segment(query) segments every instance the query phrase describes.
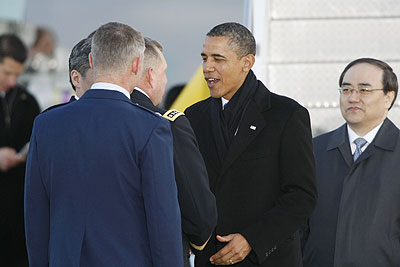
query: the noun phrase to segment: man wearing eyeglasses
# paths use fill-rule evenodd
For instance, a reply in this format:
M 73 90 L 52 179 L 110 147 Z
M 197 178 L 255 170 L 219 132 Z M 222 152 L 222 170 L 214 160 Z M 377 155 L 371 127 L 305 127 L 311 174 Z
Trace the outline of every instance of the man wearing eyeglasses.
M 334 131 L 315 138 L 314 143 L 319 197 L 316 209 L 309 221 L 308 230 L 304 235 L 309 238 L 303 249 L 304 267 L 338 266 L 372 267 L 381 266 L 400 266 L 400 138 L 399 129 L 386 117 L 396 98 L 398 90 L 397 77 L 389 65 L 379 60 L 370 58 L 362 58 L 349 63 L 339 78 L 340 108 L 346 123 Z

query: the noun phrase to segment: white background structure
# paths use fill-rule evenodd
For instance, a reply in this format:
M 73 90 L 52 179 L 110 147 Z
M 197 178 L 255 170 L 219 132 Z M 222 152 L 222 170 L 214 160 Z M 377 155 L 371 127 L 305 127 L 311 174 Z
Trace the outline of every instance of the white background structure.
M 314 135 L 336 128 L 344 122 L 340 114 L 339 105 L 338 80 L 342 70 L 350 61 L 362 57 L 371 57 L 383 60 L 391 65 L 398 76 L 400 75 L 400 2 L 395 0 L 252 0 L 245 0 L 245 23 L 254 33 L 257 43 L 257 50 L 255 70 L 257 77 L 264 82 L 271 91 L 294 98 L 310 111 Z M 395 105 L 389 113 L 389 117 L 395 124 L 400 125 L 400 102 L 398 97 Z

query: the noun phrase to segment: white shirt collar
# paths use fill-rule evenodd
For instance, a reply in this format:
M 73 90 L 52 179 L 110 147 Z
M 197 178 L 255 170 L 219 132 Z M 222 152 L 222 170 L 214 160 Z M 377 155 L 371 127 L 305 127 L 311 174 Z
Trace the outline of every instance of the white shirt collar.
M 221 97 L 222 105 L 222 109 L 224 109 L 224 106 L 230 101 L 226 99 L 224 99 L 226 98 Z
M 140 92 L 150 99 L 149 95 L 141 89 L 139 87 L 135 87 L 134 90 L 136 90 Z
M 349 142 L 351 147 L 352 155 L 355 151 L 356 145 L 354 144 L 354 140 L 360 137 L 364 138 L 367 142 L 367 144 L 363 146 L 362 151 L 364 151 L 367 147 L 374 139 L 376 135 L 383 123 L 383 120 L 381 123 L 365 135 L 363 136 L 359 136 L 350 128 L 348 124 L 347 125 Z
M 124 88 L 115 84 L 109 83 L 99 82 L 93 84 L 90 89 L 97 89 L 112 90 L 117 91 L 122 93 L 129 99 L 130 99 L 130 95 L 128 91 Z

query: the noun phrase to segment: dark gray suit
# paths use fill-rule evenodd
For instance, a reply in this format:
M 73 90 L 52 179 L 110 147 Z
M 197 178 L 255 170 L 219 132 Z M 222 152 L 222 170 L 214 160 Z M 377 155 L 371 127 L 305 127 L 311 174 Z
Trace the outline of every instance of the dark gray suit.
M 374 140 L 354 163 L 353 162 L 349 144 L 346 124 L 335 130 L 314 139 L 314 149 L 315 153 L 319 198 L 316 209 L 309 223 L 309 237 L 304 249 L 304 266 L 322 267 L 329 266 L 355 266 L 359 267 L 400 266 L 400 174 L 399 170 L 400 154 L 399 129 L 387 118 L 377 134 Z

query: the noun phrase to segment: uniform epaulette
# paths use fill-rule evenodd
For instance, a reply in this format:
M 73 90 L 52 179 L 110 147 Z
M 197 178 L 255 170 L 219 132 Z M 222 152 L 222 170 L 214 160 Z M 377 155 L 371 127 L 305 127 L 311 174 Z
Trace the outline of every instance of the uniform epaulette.
M 158 112 L 156 112 L 152 110 L 137 103 L 133 102 L 131 102 L 131 104 L 139 108 L 152 114 L 158 117 L 162 117 L 162 115 Z
M 171 109 L 164 113 L 163 117 L 171 121 L 175 121 L 178 117 L 184 115 L 184 113 L 174 109 Z

